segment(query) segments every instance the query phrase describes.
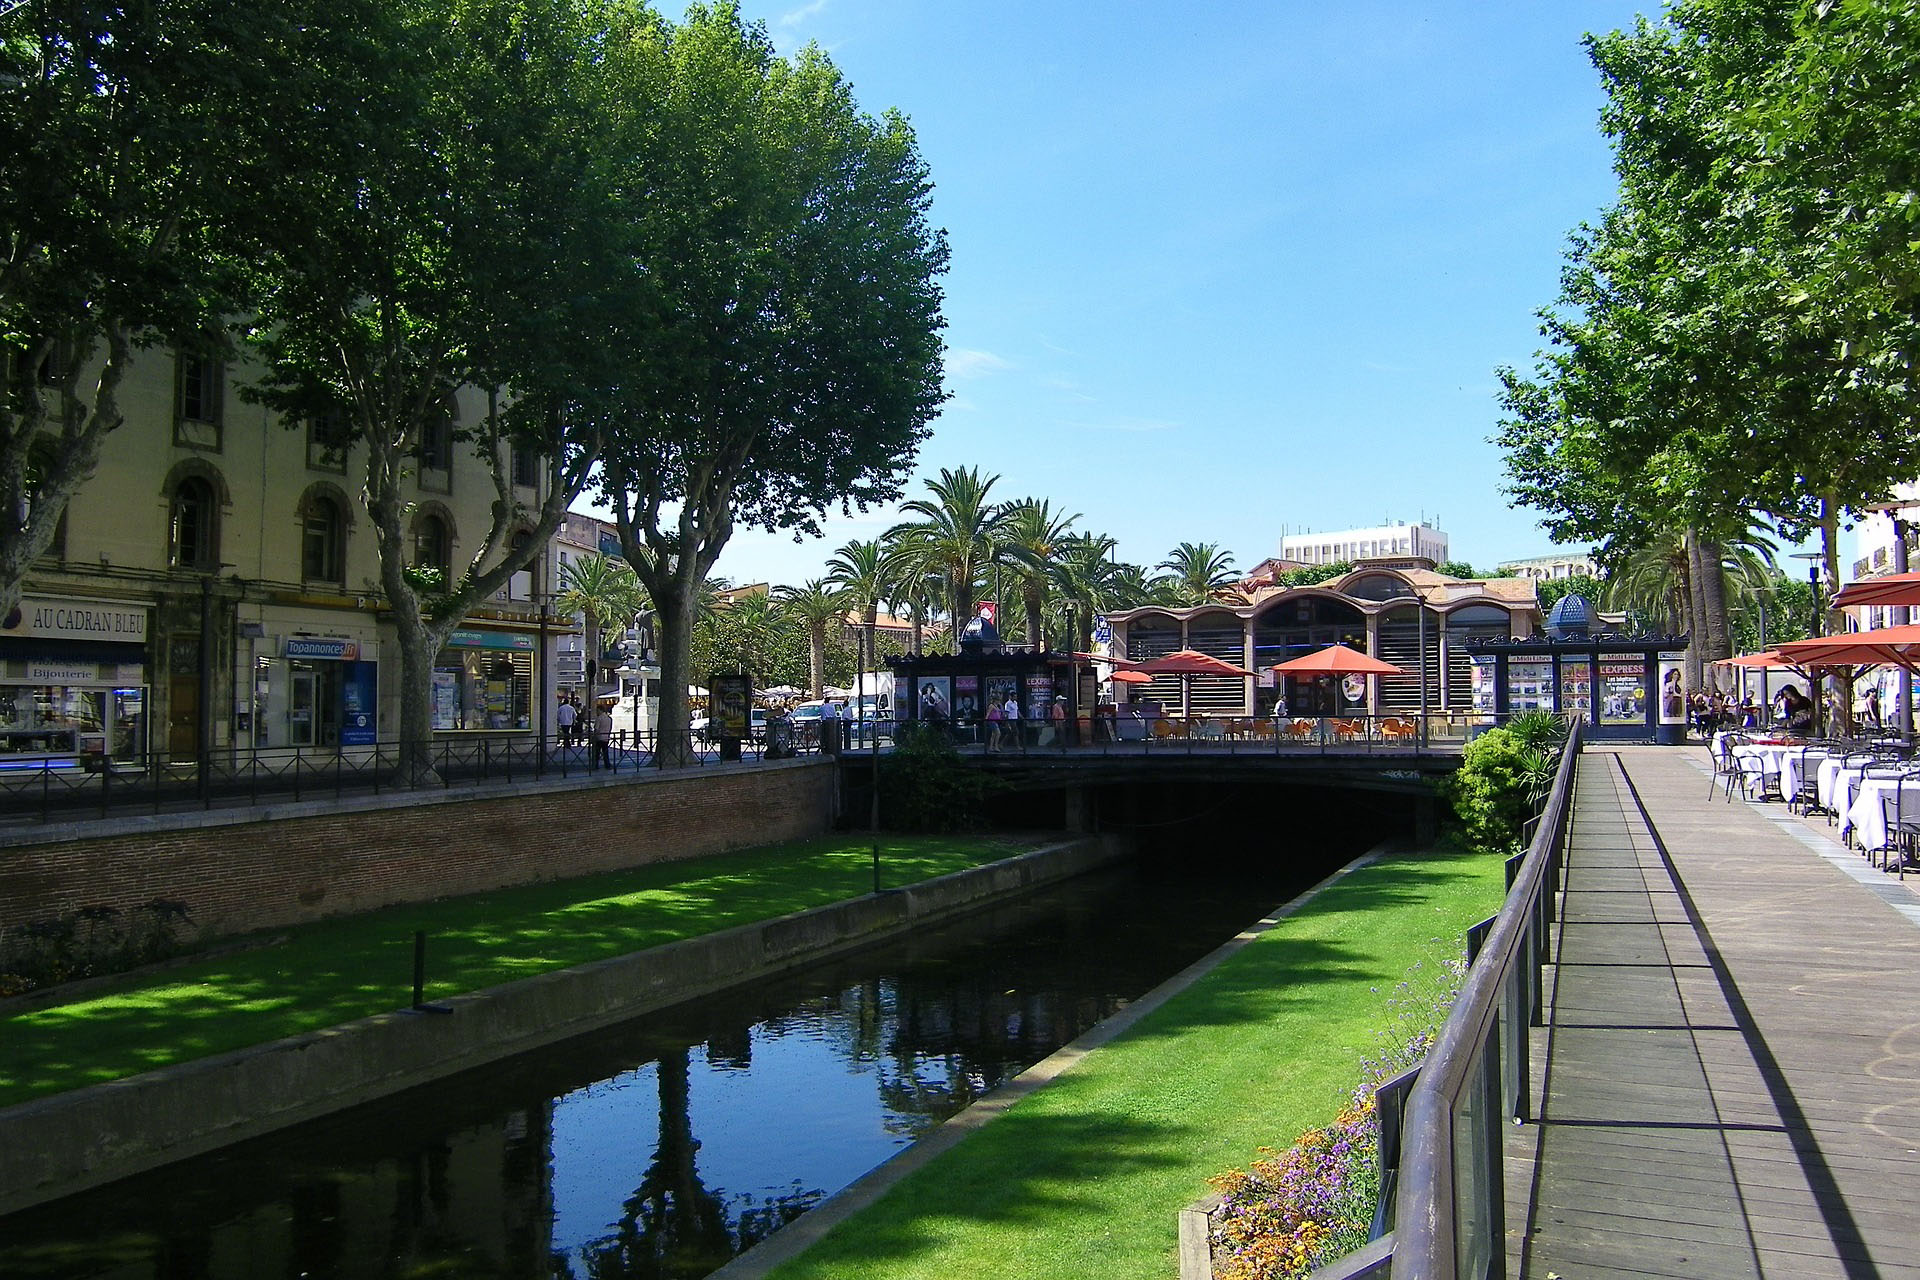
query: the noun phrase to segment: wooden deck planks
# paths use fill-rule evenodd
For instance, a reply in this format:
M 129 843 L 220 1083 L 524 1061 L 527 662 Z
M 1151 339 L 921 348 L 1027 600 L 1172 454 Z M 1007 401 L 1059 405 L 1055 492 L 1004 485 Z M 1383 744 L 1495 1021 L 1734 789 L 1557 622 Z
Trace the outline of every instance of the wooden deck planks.
M 1534 1035 L 1535 1123 L 1514 1128 L 1508 1147 L 1510 1271 L 1534 1277 L 1786 1277 L 1920 1280 L 1920 1019 L 1920 930 L 1763 814 L 1742 803 L 1703 800 L 1704 776 L 1687 750 L 1589 747 L 1582 769 L 1555 966 L 1548 973 L 1552 1025 Z

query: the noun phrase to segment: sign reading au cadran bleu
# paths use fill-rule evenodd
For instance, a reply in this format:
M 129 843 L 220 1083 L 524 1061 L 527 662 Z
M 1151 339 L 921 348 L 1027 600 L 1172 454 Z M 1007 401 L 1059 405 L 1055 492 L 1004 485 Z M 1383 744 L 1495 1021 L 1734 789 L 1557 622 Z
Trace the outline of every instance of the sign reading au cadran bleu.
M 145 645 L 148 637 L 148 612 L 146 608 L 92 601 L 23 596 L 17 609 L 0 622 L 0 635 L 104 641 L 114 643 Z

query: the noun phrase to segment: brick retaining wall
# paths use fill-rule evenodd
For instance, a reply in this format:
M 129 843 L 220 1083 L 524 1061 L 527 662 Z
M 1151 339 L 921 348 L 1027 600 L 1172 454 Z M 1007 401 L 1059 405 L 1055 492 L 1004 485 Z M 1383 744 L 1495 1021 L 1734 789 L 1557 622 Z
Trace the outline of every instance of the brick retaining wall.
M 227 936 L 393 905 L 618 869 L 822 834 L 831 824 L 834 766 L 815 761 L 525 784 L 482 792 L 414 793 L 63 826 L 11 833 L 0 853 L 0 927 L 53 917 L 93 904 L 129 909 L 160 897 L 184 901 L 201 938 Z

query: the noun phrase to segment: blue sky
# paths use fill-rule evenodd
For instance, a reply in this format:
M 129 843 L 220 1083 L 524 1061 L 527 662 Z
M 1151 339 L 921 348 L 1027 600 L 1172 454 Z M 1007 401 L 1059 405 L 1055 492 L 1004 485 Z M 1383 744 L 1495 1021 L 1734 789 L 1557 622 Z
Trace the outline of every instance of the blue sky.
M 1567 234 L 1610 201 L 1615 185 L 1596 117 L 1603 98 L 1580 37 L 1626 25 L 1658 5 L 1582 0 L 1493 0 L 1468 6 L 1404 2 L 1191 4 L 918 0 L 747 1 L 784 51 L 817 41 L 845 72 L 865 110 L 901 109 L 912 121 L 936 187 L 934 220 L 949 233 L 953 266 L 946 280 L 949 401 L 919 455 L 917 477 L 971 464 L 1001 477 L 995 497 L 1044 497 L 1119 541 L 1119 558 L 1154 565 L 1181 541 L 1222 543 L 1243 569 L 1276 552 L 1281 534 L 1429 518 L 1450 534 L 1453 556 L 1482 566 L 1551 549 L 1535 514 L 1506 506 L 1494 432 L 1498 365 L 1528 363 L 1540 342 L 1534 310 L 1553 299 Z M 896 519 L 889 510 L 830 522 L 825 540 L 739 533 L 716 568 L 735 581 L 801 582 L 848 538 L 876 536 Z

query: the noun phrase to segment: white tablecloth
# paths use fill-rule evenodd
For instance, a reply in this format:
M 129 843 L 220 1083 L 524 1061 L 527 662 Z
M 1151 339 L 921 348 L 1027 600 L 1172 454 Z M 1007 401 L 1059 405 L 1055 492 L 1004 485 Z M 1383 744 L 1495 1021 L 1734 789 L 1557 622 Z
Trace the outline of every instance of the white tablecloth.
M 1857 794 L 1864 779 L 1895 778 L 1907 771 L 1906 767 L 1872 764 L 1867 766 L 1853 765 L 1836 771 L 1831 792 L 1832 802 L 1829 807 L 1840 816 L 1842 839 L 1846 838 Z
M 1885 847 L 1888 837 L 1884 800 L 1898 791 L 1901 817 L 1908 820 L 1920 818 L 1920 778 L 1906 778 L 1882 776 L 1877 773 L 1859 782 L 1853 802 L 1843 815 L 1841 832 L 1854 831 L 1858 845 L 1864 849 L 1879 849 Z
M 1790 753 L 1797 756 L 1801 746 L 1742 744 L 1732 748 L 1733 758 L 1741 768 L 1743 787 L 1749 798 L 1758 798 L 1763 789 L 1763 774 L 1781 778 L 1779 795 L 1790 799 L 1792 792 L 1786 788 L 1782 771 L 1782 758 Z
M 1804 774 L 1811 776 L 1821 763 L 1830 757 L 1825 748 L 1790 748 L 1785 751 L 1781 758 L 1781 785 L 1783 795 L 1790 800 L 1796 796 L 1800 788 Z

